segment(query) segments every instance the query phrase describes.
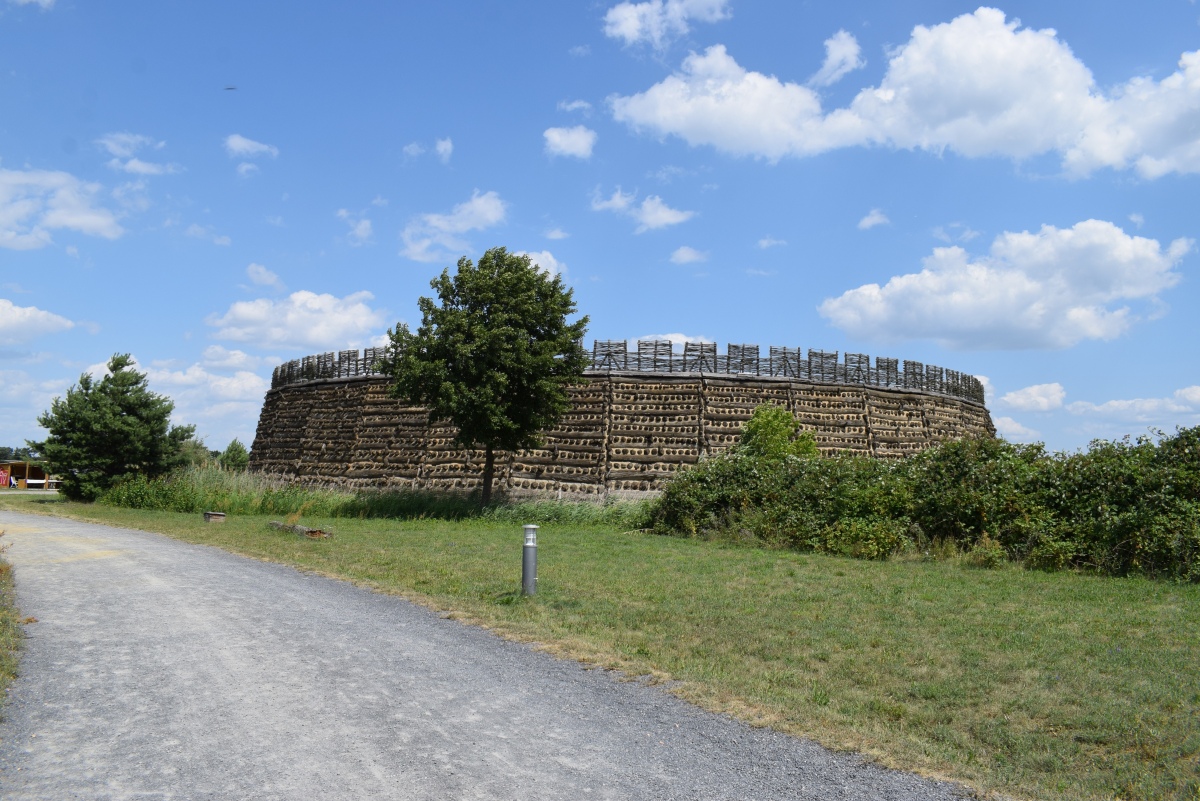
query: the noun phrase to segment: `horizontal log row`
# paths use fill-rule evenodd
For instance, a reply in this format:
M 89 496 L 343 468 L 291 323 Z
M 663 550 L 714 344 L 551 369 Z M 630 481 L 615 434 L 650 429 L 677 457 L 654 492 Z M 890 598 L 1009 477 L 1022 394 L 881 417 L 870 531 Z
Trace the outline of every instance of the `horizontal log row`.
M 511 493 L 593 495 L 655 491 L 674 473 L 736 444 L 746 422 L 761 403 L 773 403 L 789 410 L 825 454 L 843 451 L 888 458 L 909 455 L 944 439 L 995 433 L 986 408 L 949 397 L 868 387 L 748 378 L 612 374 L 591 377 L 587 384 L 572 388 L 572 407 L 536 448 L 495 455 L 495 487 Z M 386 381 L 379 378 L 343 379 L 284 385 L 268 392 L 251 456 L 253 469 L 297 481 L 346 487 L 411 488 L 469 491 L 478 487 L 485 459 L 483 450 L 465 450 L 455 443 L 456 429 L 442 421 L 431 424 L 426 410 L 389 398 Z

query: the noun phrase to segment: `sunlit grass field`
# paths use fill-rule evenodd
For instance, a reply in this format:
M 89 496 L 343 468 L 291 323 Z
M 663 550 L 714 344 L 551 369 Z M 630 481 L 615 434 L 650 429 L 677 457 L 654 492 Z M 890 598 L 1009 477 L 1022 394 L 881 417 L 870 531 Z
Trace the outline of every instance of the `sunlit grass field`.
M 490 520 L 395 520 L 304 517 L 301 523 L 334 531 L 331 541 L 312 541 L 268 528 L 269 516 L 230 516 L 224 525 L 205 524 L 199 515 L 140 511 L 0 494 L 0 508 L 60 515 L 152 531 L 342 578 L 420 602 L 564 656 L 664 682 L 668 690 L 708 708 L 838 747 L 860 750 L 884 764 L 963 781 L 982 790 L 1036 799 L 1197 799 L 1200 790 L 1200 586 L 1036 571 L 971 569 L 959 558 L 925 561 L 917 556 L 877 562 L 652 535 L 581 523 L 544 524 L 539 534 L 539 593 L 531 599 L 520 598 L 521 529 L 513 523 Z

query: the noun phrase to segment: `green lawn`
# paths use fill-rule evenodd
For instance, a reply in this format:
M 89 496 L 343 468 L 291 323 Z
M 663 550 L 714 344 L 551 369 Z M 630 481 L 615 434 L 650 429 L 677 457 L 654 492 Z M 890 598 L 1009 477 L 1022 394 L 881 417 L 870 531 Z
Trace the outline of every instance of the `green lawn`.
M 419 601 L 514 638 L 538 642 L 547 650 L 636 675 L 675 680 L 669 690 L 702 706 L 838 747 L 864 751 L 882 763 L 953 779 L 1018 797 L 1055 799 L 1200 798 L 1200 586 L 1005 569 L 989 571 L 966 568 L 958 560 L 869 562 L 586 527 L 544 526 L 539 535 L 540 583 L 536 599 L 519 598 L 521 535 L 519 526 L 474 522 L 303 519 L 305 525 L 333 529 L 332 541 L 310 541 L 269 529 L 266 517 L 232 517 L 223 525 L 204 525 L 199 515 L 147 512 L 0 495 L 0 508 L 56 514 L 158 532 L 332 575 Z

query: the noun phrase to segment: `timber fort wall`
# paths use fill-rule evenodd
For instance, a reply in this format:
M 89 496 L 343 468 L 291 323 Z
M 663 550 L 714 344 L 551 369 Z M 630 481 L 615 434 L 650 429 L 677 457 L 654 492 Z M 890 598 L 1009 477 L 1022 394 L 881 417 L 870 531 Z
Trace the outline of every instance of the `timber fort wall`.
M 668 342 L 640 342 L 636 354 L 619 342 L 597 342 L 584 383 L 570 387 L 571 408 L 538 449 L 497 454 L 495 488 L 513 495 L 593 496 L 657 491 L 674 472 L 733 445 L 756 406 L 772 402 L 790 410 L 804 429 L 812 431 L 822 452 L 848 451 L 883 458 L 901 457 L 946 440 L 970 436 L 994 436 L 995 430 L 983 400 L 983 386 L 972 376 L 914 362 L 877 358 L 873 366 L 865 355 L 811 351 L 802 359 L 799 349 L 772 348 L 769 357 L 760 359 L 757 346 L 731 346 L 719 356 L 714 345 L 693 346 L 676 355 Z M 484 454 L 455 447 L 453 426 L 429 419 L 428 410 L 387 396 L 388 380 L 374 371 L 382 349 L 307 357 L 278 367 L 263 407 L 251 455 L 251 469 L 292 481 L 349 488 L 471 490 L 479 485 Z

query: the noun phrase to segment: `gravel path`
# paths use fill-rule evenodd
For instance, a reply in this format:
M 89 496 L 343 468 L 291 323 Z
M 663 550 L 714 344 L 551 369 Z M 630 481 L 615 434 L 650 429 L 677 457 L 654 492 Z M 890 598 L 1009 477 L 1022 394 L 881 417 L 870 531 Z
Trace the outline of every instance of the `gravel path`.
M 151 534 L 57 519 L 0 512 L 23 615 L 36 616 L 0 728 L 0 797 L 7 799 L 356 799 L 962 799 L 961 789 L 877 767 L 803 741 L 706 713 L 655 689 L 545 655 L 395 598 L 320 577 Z

